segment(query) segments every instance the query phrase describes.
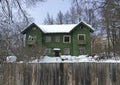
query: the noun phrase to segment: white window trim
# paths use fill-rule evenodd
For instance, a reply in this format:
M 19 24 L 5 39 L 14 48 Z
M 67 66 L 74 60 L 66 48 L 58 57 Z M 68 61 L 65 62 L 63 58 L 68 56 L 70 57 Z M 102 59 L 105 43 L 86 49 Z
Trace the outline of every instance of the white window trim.
M 71 36 L 69 35 L 64 35 L 63 37 L 63 43 L 71 43 Z M 69 42 L 66 42 L 64 41 L 65 39 L 64 40 L 65 37 L 69 37 Z
M 84 36 L 84 40 L 86 40 L 86 34 L 78 34 L 77 38 L 79 41 L 79 36 L 82 35 Z

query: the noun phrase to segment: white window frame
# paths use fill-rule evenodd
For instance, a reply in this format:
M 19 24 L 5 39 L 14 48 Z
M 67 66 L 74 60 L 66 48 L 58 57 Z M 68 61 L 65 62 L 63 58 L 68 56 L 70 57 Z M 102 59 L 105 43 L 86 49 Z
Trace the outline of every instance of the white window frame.
M 84 36 L 84 40 L 82 41 L 86 40 L 86 34 L 78 34 L 77 38 L 79 41 L 79 36 L 82 35 Z
M 51 36 L 45 36 L 45 42 L 47 43 L 51 42 Z
M 64 35 L 63 38 L 63 43 L 71 43 L 71 36 L 69 35 Z M 69 42 L 65 42 L 65 37 L 69 37 Z

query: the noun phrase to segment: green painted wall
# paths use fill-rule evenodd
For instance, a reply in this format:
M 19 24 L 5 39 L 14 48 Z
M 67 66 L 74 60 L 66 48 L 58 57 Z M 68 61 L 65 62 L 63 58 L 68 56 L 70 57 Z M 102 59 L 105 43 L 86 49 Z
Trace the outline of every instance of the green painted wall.
M 60 48 L 61 49 L 60 53 L 63 54 L 64 53 L 63 50 L 65 48 L 70 48 L 71 54 L 69 55 L 72 55 L 72 40 L 71 38 L 71 43 L 64 43 L 63 41 L 63 37 L 64 35 L 68 35 L 72 36 L 69 34 L 44 34 L 44 36 L 43 40 L 44 38 L 43 42 L 45 47 L 47 48 L 51 48 L 51 52 L 52 51 L 50 55 L 53 55 L 54 51 L 52 50 L 55 48 Z M 45 42 L 45 37 L 47 36 L 51 36 L 51 42 Z M 60 42 L 56 42 L 55 39 L 56 36 L 60 36 Z
M 26 33 L 26 46 L 28 46 L 28 39 L 29 35 L 34 36 L 36 36 L 37 37 L 36 42 L 35 44 L 42 45 L 43 40 L 42 42 L 42 40 L 43 34 L 41 30 L 37 27 L 35 26 L 31 26 L 31 30 L 30 28 Z M 37 29 L 32 29 L 35 27 Z
M 84 26 L 83 30 L 82 28 L 81 30 L 79 24 L 72 32 L 72 37 L 73 43 L 72 48 L 73 46 L 73 55 L 77 56 L 80 55 L 79 50 L 80 47 L 85 47 L 86 53 L 84 54 L 90 54 L 91 50 L 90 37 L 91 39 L 90 34 L 90 32 L 87 27 Z M 86 44 L 80 45 L 78 45 L 78 34 L 85 34 L 86 38 L 85 43 L 86 41 Z

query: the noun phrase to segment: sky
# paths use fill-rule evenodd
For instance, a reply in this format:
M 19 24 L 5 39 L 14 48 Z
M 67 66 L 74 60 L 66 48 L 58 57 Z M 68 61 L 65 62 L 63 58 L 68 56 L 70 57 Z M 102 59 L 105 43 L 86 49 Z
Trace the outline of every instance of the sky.
M 31 16 L 32 17 L 33 17 L 35 23 L 39 24 L 43 24 L 44 20 L 47 15 L 48 12 L 50 15 L 51 16 L 53 16 L 53 18 L 56 18 L 57 14 L 60 10 L 64 13 L 67 12 L 67 9 L 68 11 L 71 6 L 71 0 L 48 0 L 45 2 L 40 2 L 36 4 L 37 5 L 30 8 L 28 8 L 27 12 L 28 10 L 28 12 Z

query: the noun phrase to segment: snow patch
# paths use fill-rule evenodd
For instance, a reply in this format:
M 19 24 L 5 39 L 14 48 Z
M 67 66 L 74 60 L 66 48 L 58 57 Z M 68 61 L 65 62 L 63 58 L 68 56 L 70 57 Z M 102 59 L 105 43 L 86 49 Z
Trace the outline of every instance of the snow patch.
M 40 29 L 45 33 L 68 33 L 77 25 L 75 24 L 70 24 L 68 25 L 39 25 Z
M 8 56 L 7 58 L 6 56 L 6 61 L 9 62 L 16 62 L 17 58 L 16 56 Z
M 52 50 L 60 50 L 60 48 L 55 48 Z
M 74 56 L 68 55 L 63 55 L 59 57 L 55 57 L 45 56 L 44 58 L 40 59 L 36 59 L 29 62 L 30 63 L 69 63 L 82 62 L 89 62 L 102 63 L 120 63 L 120 59 L 116 59 L 118 60 L 114 59 L 104 59 L 98 60 L 94 59 L 99 56 L 95 56 L 95 58 L 92 57 L 91 56 L 87 57 L 87 55 Z

